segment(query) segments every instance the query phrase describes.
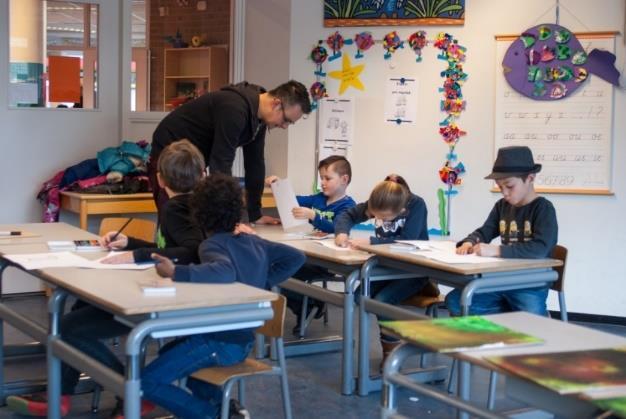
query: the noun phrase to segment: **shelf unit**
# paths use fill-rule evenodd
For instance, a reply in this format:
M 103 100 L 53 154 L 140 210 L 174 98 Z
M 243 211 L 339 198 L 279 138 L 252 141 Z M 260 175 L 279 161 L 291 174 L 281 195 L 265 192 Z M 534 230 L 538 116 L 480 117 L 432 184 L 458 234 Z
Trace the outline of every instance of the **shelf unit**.
M 207 92 L 217 90 L 228 83 L 228 54 L 226 45 L 216 45 L 211 46 L 192 48 L 168 48 L 164 50 L 164 106 L 167 111 L 174 108 L 171 103 L 173 99 L 184 97 L 188 91 L 203 91 Z

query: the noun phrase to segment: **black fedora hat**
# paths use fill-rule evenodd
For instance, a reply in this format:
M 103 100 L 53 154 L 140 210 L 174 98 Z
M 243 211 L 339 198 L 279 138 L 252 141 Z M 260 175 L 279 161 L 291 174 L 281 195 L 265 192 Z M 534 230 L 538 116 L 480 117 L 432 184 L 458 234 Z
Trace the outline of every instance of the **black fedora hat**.
M 531 150 L 526 146 L 510 146 L 499 149 L 491 174 L 485 177 L 485 179 L 500 179 L 508 177 L 519 176 L 539 172 L 541 169 L 541 164 L 535 164 Z

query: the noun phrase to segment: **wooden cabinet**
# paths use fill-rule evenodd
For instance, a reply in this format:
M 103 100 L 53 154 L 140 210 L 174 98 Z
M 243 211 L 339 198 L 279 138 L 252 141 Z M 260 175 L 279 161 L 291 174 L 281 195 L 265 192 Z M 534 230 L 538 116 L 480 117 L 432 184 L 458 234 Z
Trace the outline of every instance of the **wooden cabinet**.
M 184 97 L 189 96 L 195 97 L 207 92 L 217 90 L 228 83 L 228 55 L 226 45 L 191 48 L 169 48 L 164 50 L 164 104 L 165 110 L 170 110 L 184 102 Z

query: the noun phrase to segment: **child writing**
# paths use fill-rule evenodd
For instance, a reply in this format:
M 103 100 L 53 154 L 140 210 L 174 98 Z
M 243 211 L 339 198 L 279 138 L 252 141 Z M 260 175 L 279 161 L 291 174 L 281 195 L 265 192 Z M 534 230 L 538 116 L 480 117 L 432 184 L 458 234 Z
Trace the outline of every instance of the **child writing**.
M 535 175 L 541 170 L 541 164 L 535 164 L 530 148 L 523 146 L 513 146 L 500 148 L 491 174 L 484 179 L 494 179 L 501 191 L 503 198 L 496 203 L 484 224 L 457 244 L 457 254 L 473 253 L 480 256 L 493 256 L 507 258 L 542 258 L 549 257 L 557 242 L 558 228 L 555 210 L 551 202 L 537 194 L 534 188 Z M 478 315 L 510 311 L 526 311 L 541 315 L 547 315 L 546 302 L 549 287 L 541 287 L 529 289 L 506 291 L 474 295 L 469 313 Z M 451 314 L 461 315 L 460 290 L 456 289 L 446 296 L 446 303 Z M 501 245 L 488 244 L 499 235 L 501 240 Z
M 363 244 L 375 244 L 390 243 L 396 240 L 428 240 L 426 204 L 422 198 L 410 192 L 407 182 L 399 175 L 393 174 L 386 177 L 385 181 L 378 183 L 371 193 L 368 201 L 361 203 L 338 216 L 335 225 L 335 244 L 343 247 Z M 370 295 L 376 300 L 394 305 L 398 304 L 420 291 L 427 283 L 427 278 L 411 278 L 389 281 L 375 281 L 370 286 Z M 367 239 L 349 239 L 349 232 L 354 225 L 371 219 L 375 219 L 375 235 Z M 396 339 L 381 333 L 381 343 L 383 350 L 383 362 L 386 357 L 400 342 Z
M 346 190 L 351 180 L 351 166 L 347 159 L 342 156 L 334 155 L 321 160 L 318 165 L 318 170 L 321 182 L 322 192 L 313 195 L 297 196 L 297 201 L 300 206 L 293 209 L 293 214 L 296 219 L 308 219 L 310 224 L 316 229 L 323 232 L 330 233 L 334 233 L 334 220 L 336 216 L 347 209 L 355 206 L 356 204 L 352 198 L 347 195 Z M 270 176 L 265 180 L 268 186 L 279 178 L 275 176 Z
M 155 254 L 154 258 L 158 261 L 157 272 L 163 277 L 182 282 L 221 283 L 231 283 L 236 281 L 267 290 L 287 279 L 301 267 L 305 259 L 304 255 L 296 249 L 282 244 L 270 242 L 250 234 L 236 234 L 235 229 L 240 218 L 243 206 L 241 189 L 234 178 L 220 174 L 213 174 L 201 181 L 193 194 L 191 202 L 196 220 L 208 237 L 199 247 L 200 265 L 176 265 L 169 259 Z M 187 386 L 191 393 L 174 384 L 176 380 L 187 376 L 199 369 L 216 365 L 225 366 L 236 364 L 244 360 L 252 349 L 254 338 L 254 329 L 246 329 L 193 335 L 175 340 L 164 347 L 157 358 L 142 371 L 142 389 L 144 397 L 164 407 L 178 417 L 189 418 L 194 417 L 215 418 L 220 410 L 221 389 L 192 378 L 187 379 Z
M 158 245 L 127 237 L 121 233 L 112 241 L 116 232 L 109 232 L 100 239 L 102 245 L 112 249 L 136 249 L 102 260 L 106 263 L 130 263 L 151 260 L 151 252 L 177 258 L 182 263 L 190 263 L 198 261 L 197 250 L 204 237 L 201 229 L 192 221 L 189 203 L 190 192 L 204 175 L 205 164 L 203 156 L 196 147 L 185 139 L 167 146 L 158 159 L 158 182 L 166 191 L 170 198 L 161 212 Z M 120 374 L 124 374 L 124 366 L 110 349 L 110 345 L 101 341 L 128 334 L 130 330 L 127 326 L 117 322 L 112 314 L 78 300 L 70 312 L 61 319 L 61 331 L 62 339 Z M 45 417 L 47 413 L 47 402 L 45 395 L 35 394 L 23 396 L 10 396 L 6 401 L 10 409 L 23 415 Z M 70 411 L 71 397 L 79 380 L 80 372 L 66 364 L 62 364 L 61 374 L 62 390 L 61 411 L 64 416 Z M 119 399 L 112 417 L 123 411 L 123 402 Z M 142 403 L 142 410 L 144 414 L 154 407 L 148 403 Z

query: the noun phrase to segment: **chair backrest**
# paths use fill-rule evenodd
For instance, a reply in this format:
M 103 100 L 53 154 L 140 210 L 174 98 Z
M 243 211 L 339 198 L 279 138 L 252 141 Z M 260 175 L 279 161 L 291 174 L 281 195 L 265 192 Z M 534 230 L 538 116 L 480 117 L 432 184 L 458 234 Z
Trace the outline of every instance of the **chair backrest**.
M 257 329 L 257 333 L 263 334 L 267 337 L 276 338 L 280 338 L 283 336 L 285 315 L 286 299 L 283 295 L 278 295 L 278 299 L 272 301 L 272 308 L 275 316 L 271 319 L 266 321 L 265 324 Z
M 149 242 L 155 242 L 156 227 L 156 223 L 149 220 L 135 218 L 124 228 L 123 233 L 127 236 L 142 240 Z M 124 218 L 108 217 L 101 220 L 99 235 L 101 236 L 111 231 L 118 231 L 128 220 L 128 218 Z
M 551 289 L 560 292 L 564 289 L 564 276 L 565 270 L 568 251 L 566 247 L 557 244 L 553 250 L 551 258 L 561 260 L 563 263 L 563 265 L 554 269 L 558 272 L 558 279 L 552 284 Z

